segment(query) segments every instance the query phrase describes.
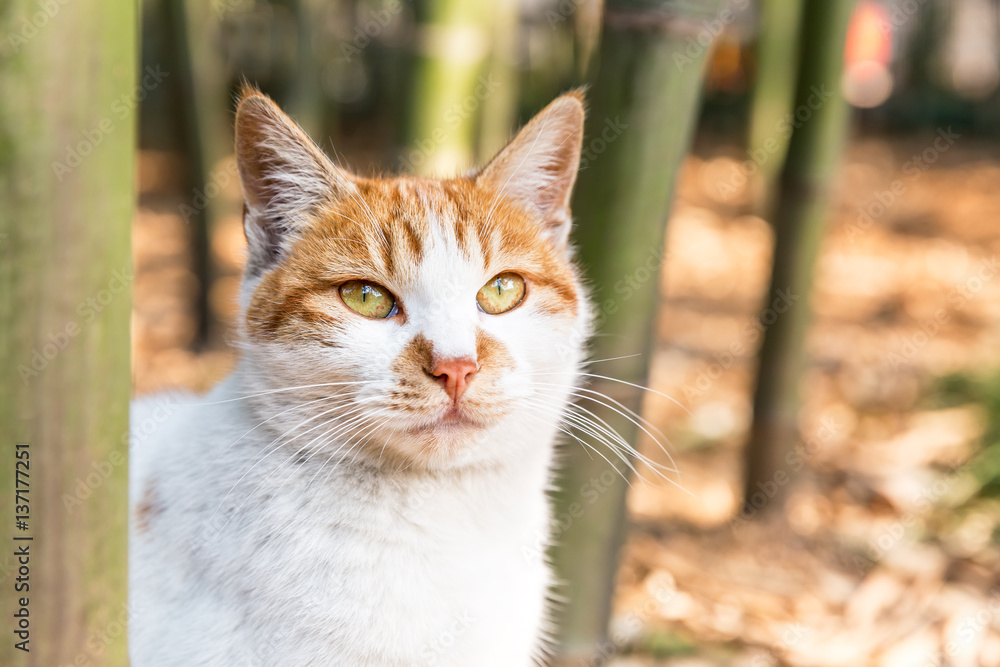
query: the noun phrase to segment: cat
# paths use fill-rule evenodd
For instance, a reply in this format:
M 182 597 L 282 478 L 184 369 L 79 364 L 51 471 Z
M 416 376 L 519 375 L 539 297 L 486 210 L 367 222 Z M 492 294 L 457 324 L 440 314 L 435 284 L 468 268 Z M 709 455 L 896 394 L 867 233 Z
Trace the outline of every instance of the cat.
M 561 95 L 529 122 L 484 168 L 453 179 L 359 177 L 334 164 L 272 100 L 249 87 L 241 93 L 234 126 L 248 253 L 240 300 L 241 356 L 233 373 L 206 396 L 174 396 L 168 421 L 149 435 L 136 434 L 130 469 L 130 648 L 133 667 L 279 665 L 515 667 L 543 663 L 549 642 L 552 575 L 544 557 L 530 557 L 549 530 L 554 441 L 581 368 L 592 312 L 570 245 L 570 199 L 580 159 L 584 117 L 582 94 Z M 132 423 L 141 423 L 161 398 L 136 400 Z

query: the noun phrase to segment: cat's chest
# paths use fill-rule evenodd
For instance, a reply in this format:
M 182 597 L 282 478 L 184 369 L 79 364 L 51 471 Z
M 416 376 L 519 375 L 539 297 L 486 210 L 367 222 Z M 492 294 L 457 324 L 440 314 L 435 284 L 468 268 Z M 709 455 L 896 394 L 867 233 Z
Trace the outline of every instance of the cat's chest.
M 540 488 L 526 489 L 493 481 L 453 483 L 380 484 L 377 480 L 359 483 L 346 473 L 340 480 L 336 475 L 321 489 L 299 490 L 295 502 L 272 502 L 261 508 L 257 521 L 260 545 L 270 525 L 281 539 L 267 541 L 274 558 L 289 561 L 333 582 L 347 572 L 353 577 L 369 576 L 392 583 L 395 578 L 406 579 L 409 585 L 422 580 L 437 588 L 466 589 L 486 571 L 515 575 L 531 571 L 537 563 L 524 555 L 546 530 L 548 514 L 546 497 Z
M 296 515 L 310 514 L 310 521 L 293 521 L 287 507 L 273 506 L 260 522 L 284 526 L 264 555 L 258 547 L 253 563 L 239 569 L 242 576 L 255 578 L 252 586 L 265 604 L 252 605 L 258 609 L 284 608 L 293 627 L 336 627 L 359 642 L 366 642 L 372 628 L 384 628 L 412 653 L 432 650 L 435 638 L 457 633 L 470 645 L 482 645 L 499 628 L 507 628 L 507 635 L 533 637 L 544 608 L 544 594 L 550 580 L 545 565 L 526 548 L 546 526 L 545 497 L 538 491 L 533 498 L 507 499 L 508 506 L 498 506 L 491 493 L 479 494 L 476 488 L 425 488 L 422 493 L 376 493 L 366 498 L 366 492 L 347 485 L 331 495 L 321 493 L 298 504 Z

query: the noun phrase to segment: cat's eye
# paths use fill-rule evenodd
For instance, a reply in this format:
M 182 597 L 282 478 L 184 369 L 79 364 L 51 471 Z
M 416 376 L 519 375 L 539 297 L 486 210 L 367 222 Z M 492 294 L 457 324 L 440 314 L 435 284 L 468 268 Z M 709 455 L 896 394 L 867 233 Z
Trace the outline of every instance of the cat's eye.
M 342 300 L 348 307 L 363 316 L 378 319 L 389 317 L 395 310 L 395 297 L 384 287 L 372 282 L 357 280 L 351 280 L 340 285 L 339 292 Z
M 498 275 L 488 281 L 479 291 L 477 295 L 477 301 L 482 310 L 489 314 L 499 314 L 511 310 L 521 302 L 525 294 L 525 281 L 520 275 L 509 272 L 505 272 Z

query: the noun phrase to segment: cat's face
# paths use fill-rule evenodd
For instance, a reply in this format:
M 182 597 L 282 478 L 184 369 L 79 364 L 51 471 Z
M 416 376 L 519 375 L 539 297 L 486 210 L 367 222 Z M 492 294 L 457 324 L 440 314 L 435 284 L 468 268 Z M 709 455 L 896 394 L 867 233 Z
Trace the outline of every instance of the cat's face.
M 288 446 L 309 453 L 331 450 L 428 467 L 448 467 L 503 455 L 489 450 L 489 436 L 511 420 L 543 419 L 545 407 L 557 410 L 578 364 L 590 314 L 567 244 L 570 219 L 568 203 L 579 159 L 583 113 L 578 96 L 563 96 L 541 113 L 482 172 L 446 181 L 412 178 L 370 179 L 353 176 L 333 165 L 269 99 L 251 91 L 242 98 L 237 117 L 237 150 L 247 206 L 244 222 L 251 251 L 244 286 L 245 341 L 255 388 L 262 391 L 300 388 L 266 394 L 255 401 L 261 416 L 287 432 Z

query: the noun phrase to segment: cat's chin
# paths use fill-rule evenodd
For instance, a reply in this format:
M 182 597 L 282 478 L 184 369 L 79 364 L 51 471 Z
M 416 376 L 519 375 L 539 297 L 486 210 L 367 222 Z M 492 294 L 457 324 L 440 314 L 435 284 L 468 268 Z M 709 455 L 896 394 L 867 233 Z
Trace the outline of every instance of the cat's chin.
M 463 465 L 477 459 L 480 446 L 495 424 L 494 420 L 484 420 L 482 416 L 466 410 L 449 410 L 437 415 L 406 423 L 397 423 L 392 427 L 396 435 L 389 440 L 389 449 L 378 453 L 385 458 L 391 449 L 395 455 L 418 467 L 437 468 L 450 468 Z

